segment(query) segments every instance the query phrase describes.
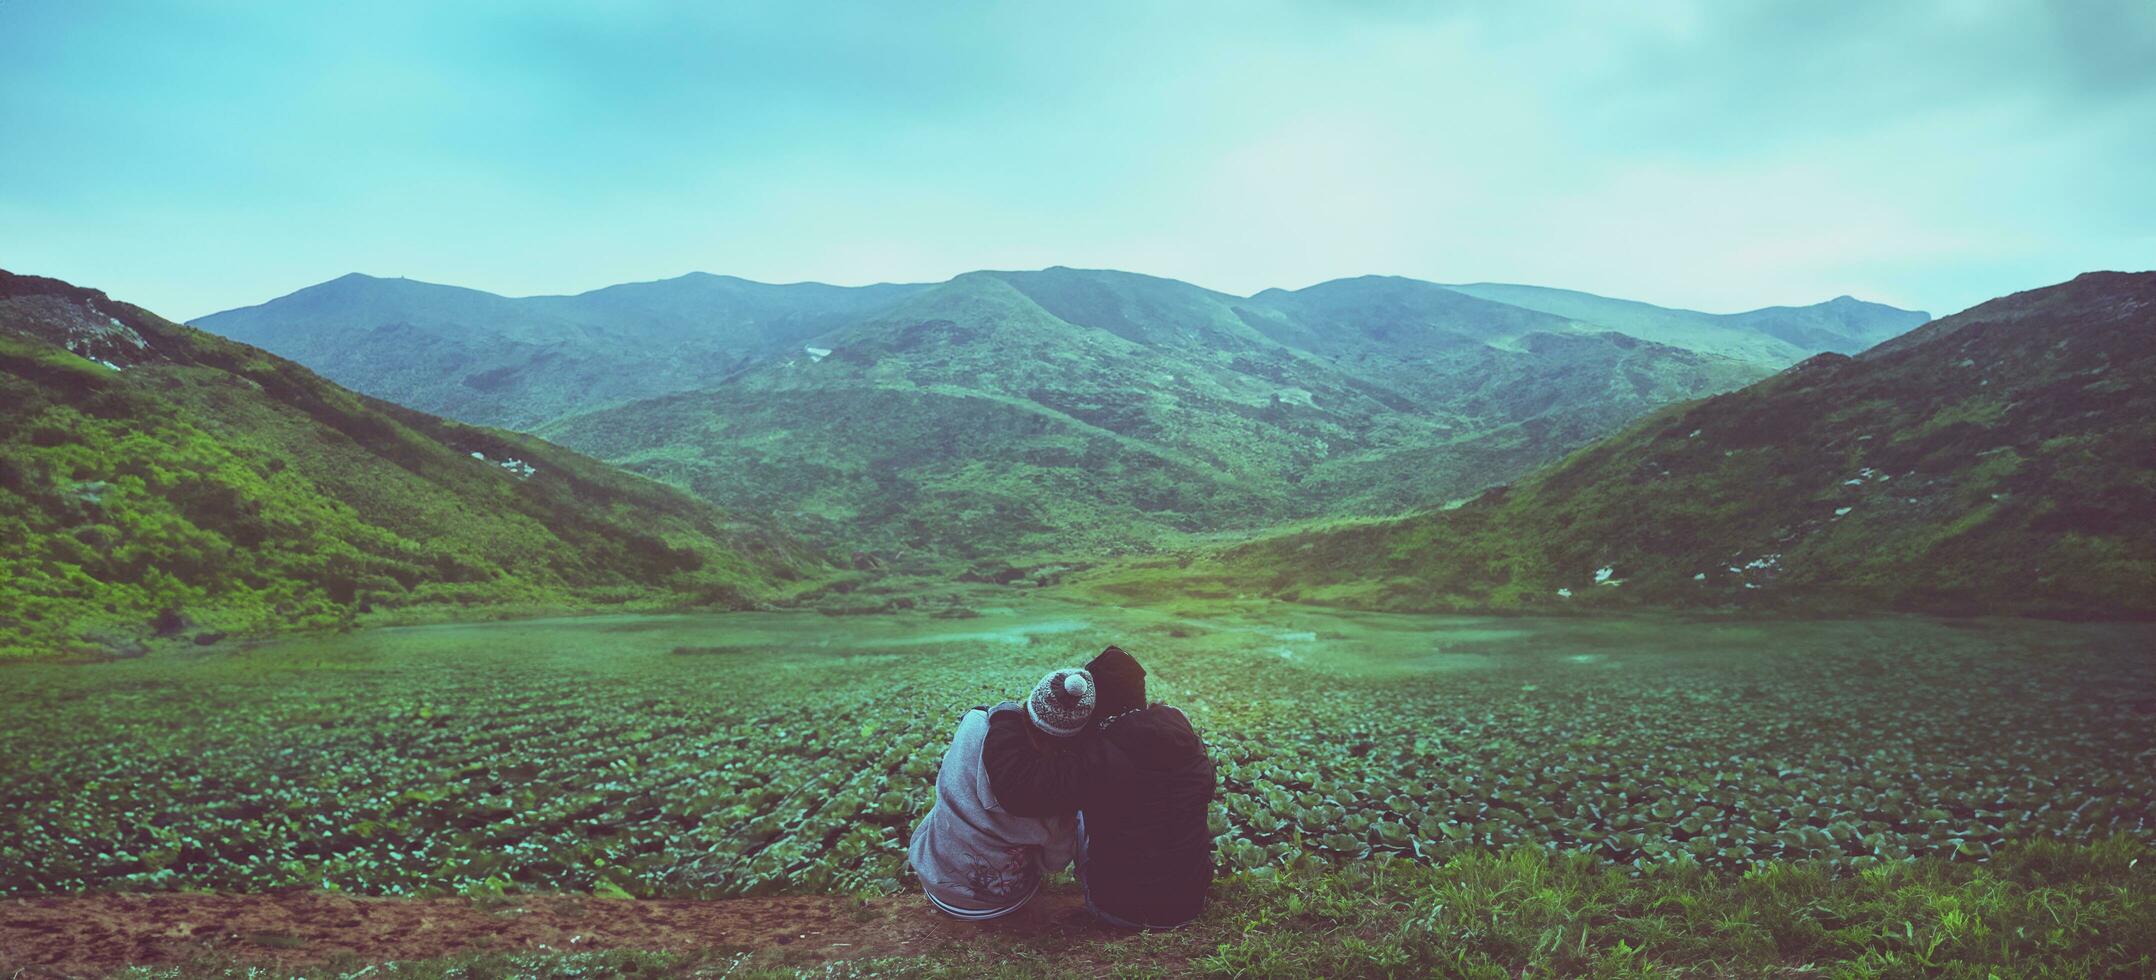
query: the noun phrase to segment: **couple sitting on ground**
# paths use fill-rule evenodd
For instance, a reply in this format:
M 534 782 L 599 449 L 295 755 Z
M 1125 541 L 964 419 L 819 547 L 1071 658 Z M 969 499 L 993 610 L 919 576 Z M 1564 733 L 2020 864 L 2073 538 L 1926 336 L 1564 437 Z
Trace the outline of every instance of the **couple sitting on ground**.
M 908 857 L 932 904 L 956 918 L 982 922 L 1012 913 L 1032 899 L 1045 875 L 1073 863 L 1089 911 L 1106 924 L 1126 928 L 1174 928 L 1198 916 L 1213 874 L 1212 843 L 1207 818 L 1217 779 L 1204 745 L 1181 710 L 1146 702 L 1144 669 L 1130 655 L 1112 645 L 1081 669 L 1056 669 L 1041 680 L 1023 704 L 1009 701 L 965 713 L 938 772 L 936 803 L 913 834 Z

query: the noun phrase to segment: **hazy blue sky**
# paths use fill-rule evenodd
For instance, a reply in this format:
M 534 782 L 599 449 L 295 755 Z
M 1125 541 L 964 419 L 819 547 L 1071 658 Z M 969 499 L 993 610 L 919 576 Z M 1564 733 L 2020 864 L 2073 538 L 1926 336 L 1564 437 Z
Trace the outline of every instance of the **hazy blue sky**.
M 968 269 L 1067 265 L 1144 270 L 1238 293 L 1367 273 L 1554 284 L 1712 311 L 1814 301 L 1845 293 L 1943 312 L 2094 268 L 2156 268 L 2156 2 L 2071 2 L 1225 3 L 950 3 L 140 2 L 0 0 L 0 267 L 69 278 L 182 318 L 258 301 L 353 270 L 519 293 L 567 292 L 700 270 L 778 281 L 939 280 Z

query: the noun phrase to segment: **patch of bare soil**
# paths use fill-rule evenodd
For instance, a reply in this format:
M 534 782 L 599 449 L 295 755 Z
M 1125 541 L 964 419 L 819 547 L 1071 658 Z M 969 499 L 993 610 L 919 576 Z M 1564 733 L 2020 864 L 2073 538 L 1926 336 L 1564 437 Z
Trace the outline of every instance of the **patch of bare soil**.
M 509 901 L 476 901 L 459 898 L 390 899 L 307 892 L 263 894 L 96 894 L 0 900 L 0 977 L 99 976 L 124 967 L 184 963 L 209 954 L 292 968 L 349 956 L 368 962 L 420 959 L 480 951 L 629 949 L 716 953 L 755 952 L 777 962 L 800 964 L 861 957 L 927 955 L 948 944 L 1018 945 L 1058 936 L 1108 938 L 1122 935 L 1093 923 L 1075 890 L 1045 891 L 1026 910 L 985 925 L 962 923 L 938 914 L 914 894 L 868 901 L 832 895 L 704 900 L 611 900 L 577 896 L 528 896 Z

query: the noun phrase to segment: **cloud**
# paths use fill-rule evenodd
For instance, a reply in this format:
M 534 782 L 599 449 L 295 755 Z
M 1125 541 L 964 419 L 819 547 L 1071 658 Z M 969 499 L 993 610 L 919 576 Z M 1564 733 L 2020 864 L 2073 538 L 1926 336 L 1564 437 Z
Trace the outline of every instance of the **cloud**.
M 0 4 L 0 129 L 37 152 L 0 154 L 0 222 L 10 264 L 74 278 L 183 316 L 250 302 L 353 269 L 420 276 L 512 293 L 568 291 L 699 268 L 773 280 L 939 279 L 972 268 L 1067 264 L 1134 268 L 1240 292 L 1370 272 L 1550 283 L 1714 310 L 1809 301 L 1845 292 L 1944 312 L 2093 266 L 2149 267 L 2156 216 L 2156 58 L 2156 7 L 2134 0 L 2081 3 L 1767 3 L 1670 0 L 1632 4 L 1313 2 L 748 6 L 650 2 L 313 5 Z

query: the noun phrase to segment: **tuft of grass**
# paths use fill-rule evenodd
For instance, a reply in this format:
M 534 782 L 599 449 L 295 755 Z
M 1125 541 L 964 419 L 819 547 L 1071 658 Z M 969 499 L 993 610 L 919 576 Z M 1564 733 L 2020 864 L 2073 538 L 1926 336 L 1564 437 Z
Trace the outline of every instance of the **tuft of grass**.
M 1875 866 L 1838 878 L 1820 864 L 1765 862 L 1738 876 L 1719 875 L 1695 866 L 1667 865 L 1636 876 L 1572 855 L 1548 855 L 1529 849 L 1464 854 L 1436 867 L 1397 861 L 1357 864 L 1326 872 L 1243 876 L 1224 882 L 1216 909 L 1206 920 L 1221 935 L 1218 944 L 1191 964 L 1200 973 L 1229 976 L 1445 975 L 1475 977 L 1584 976 L 1588 977 L 1822 975 L 1848 977 L 1912 976 L 2141 977 L 2156 971 L 2156 877 L 2146 865 L 2150 847 L 2134 839 L 2116 838 L 2083 846 L 2037 840 L 2006 849 L 1988 866 L 1931 859 Z

